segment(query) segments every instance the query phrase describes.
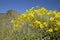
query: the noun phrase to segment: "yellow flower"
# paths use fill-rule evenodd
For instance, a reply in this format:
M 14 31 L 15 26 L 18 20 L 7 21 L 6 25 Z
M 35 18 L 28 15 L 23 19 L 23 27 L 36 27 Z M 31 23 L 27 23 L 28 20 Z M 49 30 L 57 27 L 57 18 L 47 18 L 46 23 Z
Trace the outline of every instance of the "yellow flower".
M 37 20 L 33 23 L 41 24 L 41 22 Z
M 14 27 L 17 28 L 20 26 L 18 24 L 14 24 Z
M 43 24 L 40 24 L 40 28 L 44 28 Z
M 39 10 L 41 9 L 37 10 L 33 10 L 38 14 L 41 12 Z
M 37 20 L 34 22 L 34 26 L 32 27 L 39 28 L 39 26 L 41 23 L 41 22 Z
M 11 20 L 12 23 L 16 22 L 14 21 L 16 20 Z
M 34 10 L 36 14 L 41 15 L 46 13 L 48 11 L 44 8 L 40 8 L 36 10 Z
M 28 15 L 26 18 L 26 22 L 30 22 L 31 20 L 31 19 Z
M 51 16 L 50 21 L 54 21 L 54 17 L 52 17 Z
M 54 13 L 52 14 L 56 15 L 57 14 L 56 10 L 52 12 Z
M 56 20 L 56 24 L 60 26 L 60 21 L 58 20 Z
M 47 22 L 42 23 L 45 25 L 43 26 L 47 26 Z
M 26 14 L 22 14 L 22 17 L 26 17 Z
M 23 14 L 19 15 L 19 18 L 25 18 L 26 16 L 26 14 Z
M 41 15 L 41 11 L 42 13 L 41 9 L 36 9 L 38 10 L 34 10 L 36 14 Z
M 60 29 L 57 27 L 54 28 L 55 32 L 56 31 Z
M 55 16 L 55 18 L 59 18 L 60 17 L 60 13 L 56 13 Z
M 33 17 L 34 17 L 34 12 L 32 12 L 34 11 L 30 12 L 29 11 L 28 16 Z
M 51 28 L 47 30 L 49 31 L 47 32 L 53 32 L 53 29 Z

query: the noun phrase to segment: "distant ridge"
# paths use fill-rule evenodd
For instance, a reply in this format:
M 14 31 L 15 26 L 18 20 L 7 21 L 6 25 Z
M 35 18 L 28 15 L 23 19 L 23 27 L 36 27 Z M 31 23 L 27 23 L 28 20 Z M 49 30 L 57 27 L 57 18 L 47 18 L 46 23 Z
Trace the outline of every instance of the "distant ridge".
M 13 10 L 9 10 L 5 13 L 0 13 L 0 27 L 4 26 L 2 25 L 7 26 L 8 24 L 10 25 L 12 24 L 9 24 L 11 20 L 14 19 L 15 19 L 19 16 L 17 15 L 21 15 L 19 13 Z
M 5 13 L 0 13 L 0 17 L 4 18 L 2 17 L 4 16 L 13 17 L 11 18 L 16 17 L 20 14 L 14 10 L 9 10 Z

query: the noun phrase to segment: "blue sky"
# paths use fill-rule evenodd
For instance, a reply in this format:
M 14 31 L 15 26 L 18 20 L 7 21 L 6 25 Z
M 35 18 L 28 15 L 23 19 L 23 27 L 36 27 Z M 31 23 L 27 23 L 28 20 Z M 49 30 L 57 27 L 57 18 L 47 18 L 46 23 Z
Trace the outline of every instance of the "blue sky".
M 37 6 L 47 8 L 49 10 L 55 10 L 60 11 L 60 0 L 0 0 L 0 13 L 5 13 L 6 11 L 11 9 L 17 11 L 21 13 L 21 12 L 25 12 L 26 9 L 31 9 L 29 8 Z

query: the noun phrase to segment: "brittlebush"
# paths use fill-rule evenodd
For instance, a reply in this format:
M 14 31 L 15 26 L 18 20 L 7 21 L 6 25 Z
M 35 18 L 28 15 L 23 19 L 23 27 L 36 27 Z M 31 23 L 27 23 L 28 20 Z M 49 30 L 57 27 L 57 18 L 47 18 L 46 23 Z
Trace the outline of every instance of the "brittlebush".
M 42 34 L 41 38 L 46 37 L 48 38 L 45 40 L 49 40 L 48 39 L 49 36 L 50 40 L 53 39 L 60 39 L 57 37 L 60 37 L 60 36 L 59 32 L 60 34 L 60 12 L 55 11 L 51 10 L 48 10 L 44 8 L 40 8 L 34 9 L 34 7 L 28 10 L 23 14 L 19 15 L 15 20 L 13 19 L 10 21 L 12 22 L 14 26 L 12 27 L 17 28 L 19 28 L 20 27 L 24 29 L 25 27 L 30 28 L 36 29 L 35 30 L 39 33 L 40 30 L 41 36 Z M 31 29 L 31 30 L 32 30 L 33 29 Z M 37 33 L 37 35 L 38 35 L 38 34 Z M 37 31 L 37 30 L 38 30 L 38 31 Z M 58 35 L 58 34 L 59 34 L 59 35 Z

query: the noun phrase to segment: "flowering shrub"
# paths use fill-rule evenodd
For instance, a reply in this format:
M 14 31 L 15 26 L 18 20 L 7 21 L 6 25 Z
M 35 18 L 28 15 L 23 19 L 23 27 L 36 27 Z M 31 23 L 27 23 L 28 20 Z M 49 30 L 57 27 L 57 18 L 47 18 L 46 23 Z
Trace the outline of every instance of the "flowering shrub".
M 23 35 L 20 35 L 25 37 L 21 38 L 22 39 L 26 40 L 24 39 L 29 40 L 36 40 L 34 39 L 39 40 L 43 40 L 41 39 L 50 40 L 60 40 L 60 12 L 55 11 L 51 10 L 48 10 L 44 8 L 40 8 L 34 9 L 34 7 L 30 8 L 32 9 L 26 10 L 26 12 L 20 15 L 17 15 L 19 16 L 15 19 L 12 19 L 11 21 L 13 25 L 13 29 L 12 30 L 16 32 L 19 30 L 21 32 L 22 30 Z M 25 33 L 26 36 L 24 36 Z
M 12 12 L 13 15 L 7 15 L 7 14 L 1 15 L 1 19 L 0 19 L 0 40 L 60 40 L 60 12 L 54 11 L 53 10 L 48 10 L 44 8 L 34 8 L 33 6 L 31 9 L 28 10 L 26 10 L 26 12 L 21 14 L 15 14 L 16 12 Z M 10 14 L 9 12 L 8 14 Z M 15 15 L 14 14 L 15 14 Z

